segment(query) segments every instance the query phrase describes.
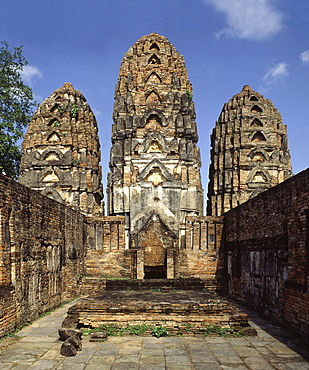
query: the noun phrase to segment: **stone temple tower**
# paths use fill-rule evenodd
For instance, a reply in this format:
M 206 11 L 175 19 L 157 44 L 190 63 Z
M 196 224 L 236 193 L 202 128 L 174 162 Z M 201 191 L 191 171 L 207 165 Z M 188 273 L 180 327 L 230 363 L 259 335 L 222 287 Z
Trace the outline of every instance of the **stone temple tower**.
M 211 216 L 219 216 L 231 209 L 271 187 L 276 185 L 291 176 L 291 168 L 286 125 L 282 124 L 282 119 L 280 114 L 274 106 L 272 102 L 246 85 L 240 93 L 236 95 L 225 104 L 211 136 L 211 161 L 209 175 L 210 179 L 208 193 L 207 214 Z
M 103 209 L 101 203 L 103 196 L 100 160 L 100 147 L 96 119 L 84 96 L 69 83 L 65 83 L 61 88 L 55 91 L 41 103 L 30 124 L 23 143 L 19 182 L 41 192 L 45 195 L 58 201 L 72 206 L 86 215 L 103 215 Z
M 163 246 L 176 246 L 179 236 L 179 225 L 184 222 L 186 215 L 203 215 L 203 193 L 200 176 L 201 164 L 199 150 L 196 145 L 198 138 L 195 120 L 195 109 L 192 100 L 192 88 L 187 75 L 184 59 L 165 37 L 153 33 L 139 39 L 128 51 L 123 58 L 115 91 L 115 101 L 113 117 L 112 140 L 107 189 L 108 197 L 108 215 L 124 215 L 130 232 L 130 246 L 145 249 L 145 264 L 155 264 L 154 259 L 163 258 Z M 147 258 L 147 250 L 150 254 Z

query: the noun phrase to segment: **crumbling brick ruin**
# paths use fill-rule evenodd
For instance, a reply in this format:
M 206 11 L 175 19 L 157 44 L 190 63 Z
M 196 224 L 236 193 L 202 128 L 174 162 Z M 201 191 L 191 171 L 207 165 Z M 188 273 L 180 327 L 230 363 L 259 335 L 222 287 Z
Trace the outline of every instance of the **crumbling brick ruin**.
M 153 33 L 139 39 L 123 57 L 116 89 L 111 151 L 107 190 L 107 216 L 103 216 L 100 156 L 100 148 L 95 117 L 82 94 L 66 83 L 43 102 L 33 117 L 24 141 L 19 183 L 0 175 L 0 336 L 79 294 L 84 280 L 83 290 L 102 289 L 102 277 L 141 279 L 155 278 L 201 278 L 205 287 L 212 289 L 229 289 L 229 293 L 309 339 L 309 300 L 308 296 L 309 252 L 309 169 L 292 177 L 285 125 L 271 101 L 246 86 L 225 105 L 211 137 L 211 157 L 208 207 L 208 216 L 203 216 L 203 192 L 200 176 L 201 167 L 192 91 L 183 58 L 165 37 Z
M 225 104 L 211 136 L 211 162 L 209 172 L 209 179 L 207 215 L 218 216 L 285 180 L 291 176 L 291 168 L 286 125 L 282 124 L 281 115 L 274 106 L 272 102 L 250 88 L 247 84 L 238 95 L 237 94 Z
M 22 147 L 22 161 L 21 161 L 19 182 L 33 189 L 38 190 L 43 194 L 62 203 L 69 205 L 87 215 L 103 215 L 103 209 L 101 203 L 103 195 L 101 167 L 99 163 L 101 159 L 96 119 L 84 96 L 69 83 L 65 83 L 61 88 L 55 91 L 41 103 L 28 128 Z
M 140 39 L 131 47 L 122 60 L 116 92 L 113 118 L 111 158 L 107 189 L 108 197 L 108 215 L 126 215 L 126 222 L 129 228 L 130 238 L 128 242 L 130 248 L 143 249 L 145 273 L 163 277 L 167 275 L 165 271 L 166 249 L 178 248 L 181 225 L 187 216 L 203 215 L 203 193 L 200 176 L 201 164 L 199 150 L 196 145 L 198 138 L 195 120 L 195 110 L 192 98 L 192 88 L 187 75 L 184 59 L 166 38 L 153 33 Z

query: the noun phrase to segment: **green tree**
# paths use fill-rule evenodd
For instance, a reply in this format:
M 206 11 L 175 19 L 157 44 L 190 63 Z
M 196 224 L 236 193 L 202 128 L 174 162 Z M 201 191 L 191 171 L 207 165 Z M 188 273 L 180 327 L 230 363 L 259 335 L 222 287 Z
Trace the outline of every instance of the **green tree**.
M 21 73 L 24 66 L 29 64 L 23 55 L 22 46 L 10 50 L 8 43 L 3 40 L 0 50 L 0 172 L 8 176 L 16 179 L 18 175 L 20 159 L 21 157 L 19 141 L 23 138 L 23 133 L 30 121 L 33 113 L 33 109 L 36 105 L 33 99 L 33 94 L 32 89 L 23 83 Z

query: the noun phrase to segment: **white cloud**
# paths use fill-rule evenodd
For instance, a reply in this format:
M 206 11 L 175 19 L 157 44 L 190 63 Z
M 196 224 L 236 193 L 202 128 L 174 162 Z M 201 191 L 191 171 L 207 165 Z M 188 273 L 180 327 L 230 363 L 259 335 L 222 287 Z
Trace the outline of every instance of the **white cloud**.
M 305 51 L 300 54 L 300 58 L 303 63 L 309 64 L 309 50 L 307 50 Z
M 29 65 L 25 65 L 23 68 L 23 70 L 21 72 L 21 76 L 24 82 L 29 85 L 32 85 L 33 81 L 33 79 L 37 77 L 41 78 L 42 77 L 42 73 L 38 67 Z
M 268 83 L 272 83 L 280 79 L 288 76 L 289 75 L 287 62 L 286 64 L 285 62 L 281 62 L 274 65 L 274 66 L 270 68 L 263 78 L 264 81 Z
M 96 117 L 101 116 L 101 114 L 102 114 L 100 110 L 94 109 L 92 109 L 93 112 Z
M 218 37 L 224 35 L 242 39 L 259 40 L 263 40 L 271 37 L 281 30 L 283 26 L 283 16 L 280 11 L 275 8 L 272 4 L 273 0 L 204 0 L 205 2 L 214 6 L 216 10 L 224 13 L 226 17 L 227 27 L 224 28 L 215 35 Z

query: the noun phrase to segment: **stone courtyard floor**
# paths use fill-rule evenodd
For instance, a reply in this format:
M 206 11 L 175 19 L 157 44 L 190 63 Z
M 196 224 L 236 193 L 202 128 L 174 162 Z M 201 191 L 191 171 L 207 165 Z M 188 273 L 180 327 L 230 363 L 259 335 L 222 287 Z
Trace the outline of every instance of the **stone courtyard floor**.
M 18 334 L 21 338 L 18 342 L 1 351 L 0 360 L 0 369 L 12 369 L 16 370 L 29 369 L 67 369 L 78 370 L 82 369 L 91 370 L 159 370 L 163 369 L 172 370 L 202 369 L 213 370 L 217 369 L 258 370 L 278 369 L 283 370 L 309 370 L 309 353 L 293 344 L 293 338 L 279 328 L 260 318 L 254 312 L 248 311 L 251 320 L 249 324 L 257 330 L 258 335 L 253 337 L 232 338 L 218 337 L 168 337 L 162 338 L 131 336 L 123 337 L 109 337 L 106 342 L 97 343 L 89 342 L 88 337 L 84 337 L 82 350 L 74 357 L 64 357 L 60 355 L 60 349 L 61 343 L 58 339 L 58 329 L 66 315 L 67 309 L 75 302 L 72 302 L 46 316 L 39 319 L 32 324 L 22 329 Z

